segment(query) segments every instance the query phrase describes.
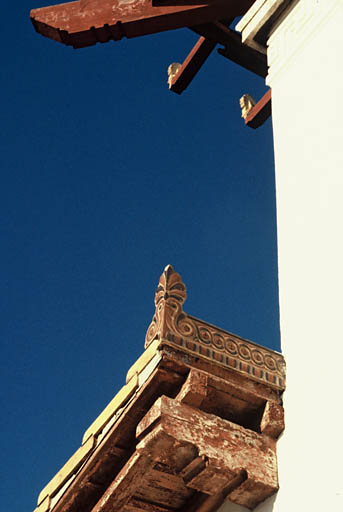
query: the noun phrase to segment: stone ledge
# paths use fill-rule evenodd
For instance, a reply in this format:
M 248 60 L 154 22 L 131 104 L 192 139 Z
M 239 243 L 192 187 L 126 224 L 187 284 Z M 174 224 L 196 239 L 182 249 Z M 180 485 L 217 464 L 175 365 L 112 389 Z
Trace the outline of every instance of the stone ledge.
M 261 52 L 266 53 L 266 42 L 271 30 L 275 27 L 275 25 L 282 15 L 284 16 L 286 9 L 294 6 L 299 0 L 257 0 L 248 11 L 236 26 L 236 30 L 242 33 L 242 41 L 251 47 Z
M 342 0 L 257 0 L 243 17 L 235 28 L 242 33 L 242 41 L 252 48 L 265 52 L 268 45 L 268 73 L 266 84 L 272 87 L 272 82 L 293 56 L 299 52 L 308 38 L 323 26 L 327 19 L 338 11 L 342 6 Z

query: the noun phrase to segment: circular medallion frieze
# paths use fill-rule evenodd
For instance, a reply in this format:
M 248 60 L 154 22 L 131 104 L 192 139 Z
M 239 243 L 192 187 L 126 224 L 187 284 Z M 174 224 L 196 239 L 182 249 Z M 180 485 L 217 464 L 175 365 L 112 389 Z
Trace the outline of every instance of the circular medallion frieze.
M 209 329 L 208 329 L 204 327 L 200 327 L 199 330 L 199 337 L 202 342 L 206 344 L 211 344 L 212 340 L 212 335 Z
M 264 359 L 263 355 L 260 351 L 255 349 L 255 350 L 252 351 L 251 355 L 253 362 L 259 366 L 264 364 Z
M 239 353 L 241 357 L 245 360 L 250 360 L 251 358 L 251 352 L 249 348 L 246 345 L 242 344 L 239 347 Z
M 216 348 L 220 350 L 224 350 L 224 337 L 218 334 L 214 334 L 213 339 L 213 344 L 215 347 Z
M 275 359 L 268 354 L 266 354 L 264 359 L 265 361 L 266 366 L 271 370 L 274 371 L 278 368 L 277 367 Z
M 232 355 L 236 355 L 238 354 L 238 350 L 237 343 L 231 339 L 229 338 L 228 337 L 225 341 L 225 349 L 228 353 Z

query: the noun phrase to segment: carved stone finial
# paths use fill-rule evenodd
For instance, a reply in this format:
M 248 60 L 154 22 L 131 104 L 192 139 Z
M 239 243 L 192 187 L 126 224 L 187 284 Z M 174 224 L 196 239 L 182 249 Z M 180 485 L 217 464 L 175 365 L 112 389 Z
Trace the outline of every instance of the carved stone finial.
M 155 303 L 156 309 L 155 314 L 146 334 L 145 347 L 146 347 L 155 339 L 163 336 L 168 325 L 178 314 L 182 312 L 182 306 L 186 299 L 186 287 L 181 278 L 180 274 L 174 271 L 173 267 L 167 264 L 160 278 L 158 286 L 155 295 Z
M 250 94 L 244 94 L 240 99 L 240 105 L 242 112 L 242 116 L 245 120 L 246 119 L 252 108 L 256 105 L 256 101 L 254 100 Z

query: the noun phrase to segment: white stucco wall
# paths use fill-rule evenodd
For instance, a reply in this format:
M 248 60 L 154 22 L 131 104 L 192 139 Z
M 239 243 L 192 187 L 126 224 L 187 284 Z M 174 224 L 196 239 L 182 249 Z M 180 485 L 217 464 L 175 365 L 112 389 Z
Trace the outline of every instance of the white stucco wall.
M 268 56 L 270 71 L 267 82 L 272 88 L 272 100 L 276 179 L 278 239 L 280 312 L 282 350 L 287 362 L 287 388 L 284 398 L 286 429 L 278 444 L 280 490 L 276 496 L 257 507 L 256 512 L 324 511 L 343 512 L 343 378 L 343 126 L 343 0 L 300 0 L 269 40 Z M 245 510 L 225 503 L 220 512 L 241 512 Z

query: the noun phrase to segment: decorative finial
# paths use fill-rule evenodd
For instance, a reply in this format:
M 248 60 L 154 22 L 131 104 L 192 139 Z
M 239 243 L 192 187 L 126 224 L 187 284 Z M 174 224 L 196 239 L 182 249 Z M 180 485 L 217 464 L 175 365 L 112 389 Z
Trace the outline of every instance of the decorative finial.
M 182 306 L 186 299 L 186 287 L 181 278 L 180 274 L 174 271 L 173 267 L 167 264 L 160 278 L 158 286 L 155 295 L 155 303 L 156 309 L 155 314 L 146 334 L 145 347 L 146 347 L 155 339 L 163 336 L 168 324 L 182 311 Z
M 174 271 L 172 265 L 167 265 L 164 270 L 160 278 L 158 286 L 155 295 L 155 302 L 156 308 L 161 300 L 168 300 L 173 299 L 179 301 L 181 305 L 185 302 L 186 298 L 186 287 L 182 281 L 181 277 L 178 273 Z
M 248 94 L 244 94 L 240 99 L 240 105 L 242 112 L 242 116 L 245 120 L 246 119 L 250 112 L 252 108 L 256 105 L 256 101 L 252 98 L 252 96 Z
M 173 63 L 169 65 L 168 70 L 168 82 L 169 90 L 172 86 L 172 83 L 174 78 L 178 73 L 183 64 L 180 63 Z

